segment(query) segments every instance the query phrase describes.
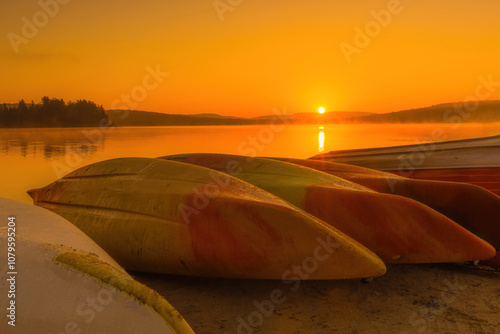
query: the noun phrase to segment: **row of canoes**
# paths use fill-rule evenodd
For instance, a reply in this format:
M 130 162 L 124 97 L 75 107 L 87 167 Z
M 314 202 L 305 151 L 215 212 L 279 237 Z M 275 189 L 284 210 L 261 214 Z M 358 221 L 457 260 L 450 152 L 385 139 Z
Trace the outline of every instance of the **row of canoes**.
M 500 196 L 500 136 L 468 139 L 454 141 L 434 142 L 422 144 L 399 146 L 393 147 L 335 151 L 314 156 L 310 159 L 328 161 L 349 164 L 393 173 L 417 179 L 424 179 L 470 183 L 481 186 L 495 193 Z
M 126 158 L 104 161 L 81 168 L 45 187 L 28 192 L 40 208 L 0 198 L 2 241 L 9 242 L 5 217 L 14 215 L 20 223 L 17 252 L 23 260 L 24 275 L 19 276 L 19 284 L 26 288 L 19 291 L 18 301 L 31 306 L 19 310 L 19 317 L 29 317 L 32 321 L 21 323 L 22 331 L 68 331 L 60 324 L 70 324 L 70 330 L 101 331 L 109 327 L 124 333 L 144 332 L 193 333 L 177 311 L 153 291 L 135 281 L 122 269 L 171 274 L 258 279 L 337 279 L 381 276 L 386 270 L 385 263 L 455 262 L 491 259 L 500 247 L 500 232 L 498 221 L 500 210 L 500 197 L 477 185 L 431 180 L 417 180 L 361 167 L 328 161 L 338 159 L 330 154 L 313 159 L 257 158 L 217 154 L 189 154 L 163 157 L 158 159 Z M 433 146 L 435 153 L 458 148 L 448 143 L 445 147 Z M 385 155 L 390 160 L 390 151 L 372 155 L 378 159 Z M 490 160 L 487 165 L 475 168 L 495 170 Z M 370 152 L 363 152 L 364 159 L 370 163 Z M 392 154 L 406 154 L 396 148 Z M 360 154 L 343 153 L 351 158 Z M 94 304 L 81 303 L 90 299 Z M 435 161 L 427 156 L 427 163 Z M 408 161 L 417 161 L 412 155 Z
M 53 211 L 72 222 L 101 246 L 126 269 L 152 272 L 220 277 L 270 279 L 281 279 L 288 269 L 312 257 L 326 240 L 336 245 L 335 249 L 325 248 L 328 253 L 309 275 L 309 279 L 333 279 L 378 276 L 385 272 L 384 263 L 419 263 L 469 261 L 492 258 L 500 244 L 500 237 L 494 217 L 498 217 L 500 198 L 484 189 L 470 185 L 442 182 L 412 180 L 380 172 L 326 162 L 316 165 L 306 160 L 285 161 L 220 154 L 189 154 L 158 159 L 138 158 L 113 159 L 84 167 L 41 189 L 29 191 L 36 204 Z M 482 205 L 469 205 L 472 198 Z
M 500 196 L 500 136 L 488 137 L 410 145 L 382 148 L 373 148 L 353 150 L 334 151 L 309 158 L 315 160 L 343 163 L 384 171 L 418 180 L 430 180 L 454 182 L 461 182 L 478 186 L 486 189 L 495 194 Z M 465 193 L 463 206 L 474 206 L 478 208 L 493 205 L 489 202 L 483 203 L 480 198 L 471 193 L 468 197 Z M 500 268 L 500 253 L 497 252 L 495 259 L 483 263 Z M 479 215 L 474 218 L 479 220 L 490 219 L 497 222 L 499 216 L 491 216 Z M 455 217 L 465 214 L 459 209 L 453 213 Z

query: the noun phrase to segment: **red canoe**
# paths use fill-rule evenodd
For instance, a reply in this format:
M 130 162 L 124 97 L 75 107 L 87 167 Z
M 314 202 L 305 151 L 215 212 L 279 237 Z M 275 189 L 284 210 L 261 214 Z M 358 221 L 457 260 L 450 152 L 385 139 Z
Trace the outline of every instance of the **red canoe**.
M 439 169 L 430 169 L 414 170 L 410 177 L 414 179 L 460 182 L 469 183 L 483 187 L 500 196 L 500 167 L 493 168 L 467 168 L 445 169 L 446 168 Z M 388 170 L 386 171 L 400 175 L 404 174 L 397 170 Z
M 399 146 L 392 147 L 334 151 L 314 156 L 311 159 L 344 163 L 374 169 L 390 172 L 403 176 L 418 179 L 461 182 L 473 184 L 483 187 L 500 196 L 500 136 L 489 137 L 411 145 Z

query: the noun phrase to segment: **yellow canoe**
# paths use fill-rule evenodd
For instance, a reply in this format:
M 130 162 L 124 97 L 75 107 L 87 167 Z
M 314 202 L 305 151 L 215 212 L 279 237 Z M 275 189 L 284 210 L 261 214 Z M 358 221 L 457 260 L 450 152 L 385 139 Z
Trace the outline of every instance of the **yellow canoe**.
M 143 158 L 123 158 L 100 162 L 78 169 L 44 188 L 28 191 L 36 204 L 57 213 L 67 219 L 87 234 L 127 269 L 150 272 L 222 277 L 266 279 L 281 279 L 288 277 L 293 268 L 303 268 L 306 272 L 302 279 L 336 279 L 380 276 L 385 273 L 386 268 L 382 261 L 368 249 L 343 233 L 277 197 L 240 180 L 209 169 L 177 162 Z

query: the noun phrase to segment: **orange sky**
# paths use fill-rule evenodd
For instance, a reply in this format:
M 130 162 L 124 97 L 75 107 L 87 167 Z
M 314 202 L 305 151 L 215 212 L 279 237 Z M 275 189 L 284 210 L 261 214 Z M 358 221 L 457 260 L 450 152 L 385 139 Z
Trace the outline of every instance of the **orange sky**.
M 214 0 L 196 0 L 184 1 L 160 0 L 59 1 L 65 3 L 54 7 L 57 0 L 43 0 L 53 12 L 53 18 L 43 13 L 38 0 L 25 0 L 2 3 L 0 63 L 2 81 L 0 102 L 15 102 L 22 98 L 37 101 L 44 95 L 71 100 L 90 99 L 107 108 L 131 105 L 136 109 L 173 113 L 217 113 L 225 115 L 252 116 L 271 114 L 273 109 L 286 107 L 289 113 L 315 111 L 322 104 L 329 111 L 364 111 L 383 112 L 462 100 L 474 93 L 479 76 L 491 76 L 500 82 L 500 26 L 498 22 L 500 0 L 401 0 L 399 5 L 388 4 L 398 0 L 352 1 L 218 0 L 220 4 L 234 3 L 232 10 L 219 14 L 214 7 Z M 364 30 L 367 23 L 372 29 L 369 45 L 360 47 L 347 61 L 340 44 L 355 46 L 356 27 Z M 385 27 L 373 23 L 372 11 L 378 12 L 392 8 L 393 12 Z M 148 76 L 147 67 L 157 68 L 170 74 L 157 84 Z M 33 24 L 33 16 L 38 19 L 38 32 L 23 36 L 23 17 Z M 124 103 L 122 96 L 132 92 L 136 98 Z M 499 89 L 491 98 L 500 99 Z

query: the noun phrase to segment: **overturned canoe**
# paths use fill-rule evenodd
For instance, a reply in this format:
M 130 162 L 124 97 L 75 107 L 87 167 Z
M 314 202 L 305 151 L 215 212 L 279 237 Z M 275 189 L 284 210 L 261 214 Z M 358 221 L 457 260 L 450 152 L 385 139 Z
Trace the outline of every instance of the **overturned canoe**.
M 333 279 L 380 276 L 386 272 L 382 261 L 364 246 L 316 218 L 300 210 L 279 198 L 235 178 L 205 168 L 177 162 L 143 158 L 123 158 L 100 162 L 79 169 L 44 188 L 30 191 L 35 203 L 59 214 L 77 226 L 94 240 L 127 269 L 150 272 L 221 277 L 267 279 L 280 279 L 293 267 L 314 261 L 315 267 L 306 275 L 310 279 Z
M 425 179 L 445 181 L 464 182 L 481 186 L 495 193 L 500 196 L 500 136 L 487 137 L 452 141 L 434 142 L 421 144 L 389 147 L 335 151 L 314 156 L 309 159 L 322 160 L 349 164 L 374 169 L 395 173 L 402 176 L 420 179 Z
M 242 156 L 218 154 L 186 154 L 163 157 L 165 159 L 180 161 L 210 168 L 230 174 L 270 192 L 284 199 L 337 228 L 368 247 L 386 262 L 399 263 L 451 262 L 494 257 L 494 250 L 492 246 L 441 214 L 420 203 L 405 197 L 378 193 L 362 186 L 325 173 L 293 164 L 262 158 L 251 158 Z
M 467 229 L 493 245 L 496 249 L 500 249 L 500 201 L 500 197 L 481 187 L 467 183 L 435 181 L 431 180 L 416 180 L 392 174 L 357 166 L 318 160 L 305 159 L 271 158 L 296 164 L 324 172 L 359 184 L 378 192 L 397 195 L 411 198 L 424 204 L 445 215 Z
M 444 141 L 400 146 L 334 151 L 317 155 L 310 158 L 316 160 L 324 160 L 350 164 L 380 170 L 404 170 L 409 168 L 422 169 L 447 168 L 488 168 L 500 166 L 500 136 L 487 137 L 452 141 Z
M 86 235 L 63 218 L 47 210 L 35 206 L 6 199 L 0 199 L 0 243 L 5 246 L 5 252 L 9 243 L 9 256 L 14 262 L 8 270 L 2 270 L 1 276 L 2 282 L 8 282 L 14 295 L 10 300 L 4 296 L 0 300 L 0 305 L 3 310 L 7 310 L 8 322 L 5 318 L 0 325 L 1 333 L 7 333 L 13 319 L 16 331 L 22 333 L 75 333 L 79 332 L 96 333 L 151 333 L 190 334 L 194 333 L 179 313 L 164 299 L 154 291 L 134 280 L 107 254 Z
M 462 182 L 471 184 L 485 188 L 500 197 L 500 167 L 495 168 L 443 168 L 429 169 L 415 170 L 411 172 L 410 177 L 414 179 L 429 180 L 441 181 Z M 402 174 L 406 174 L 406 172 L 401 172 L 397 170 L 388 170 L 388 172 L 400 175 Z

